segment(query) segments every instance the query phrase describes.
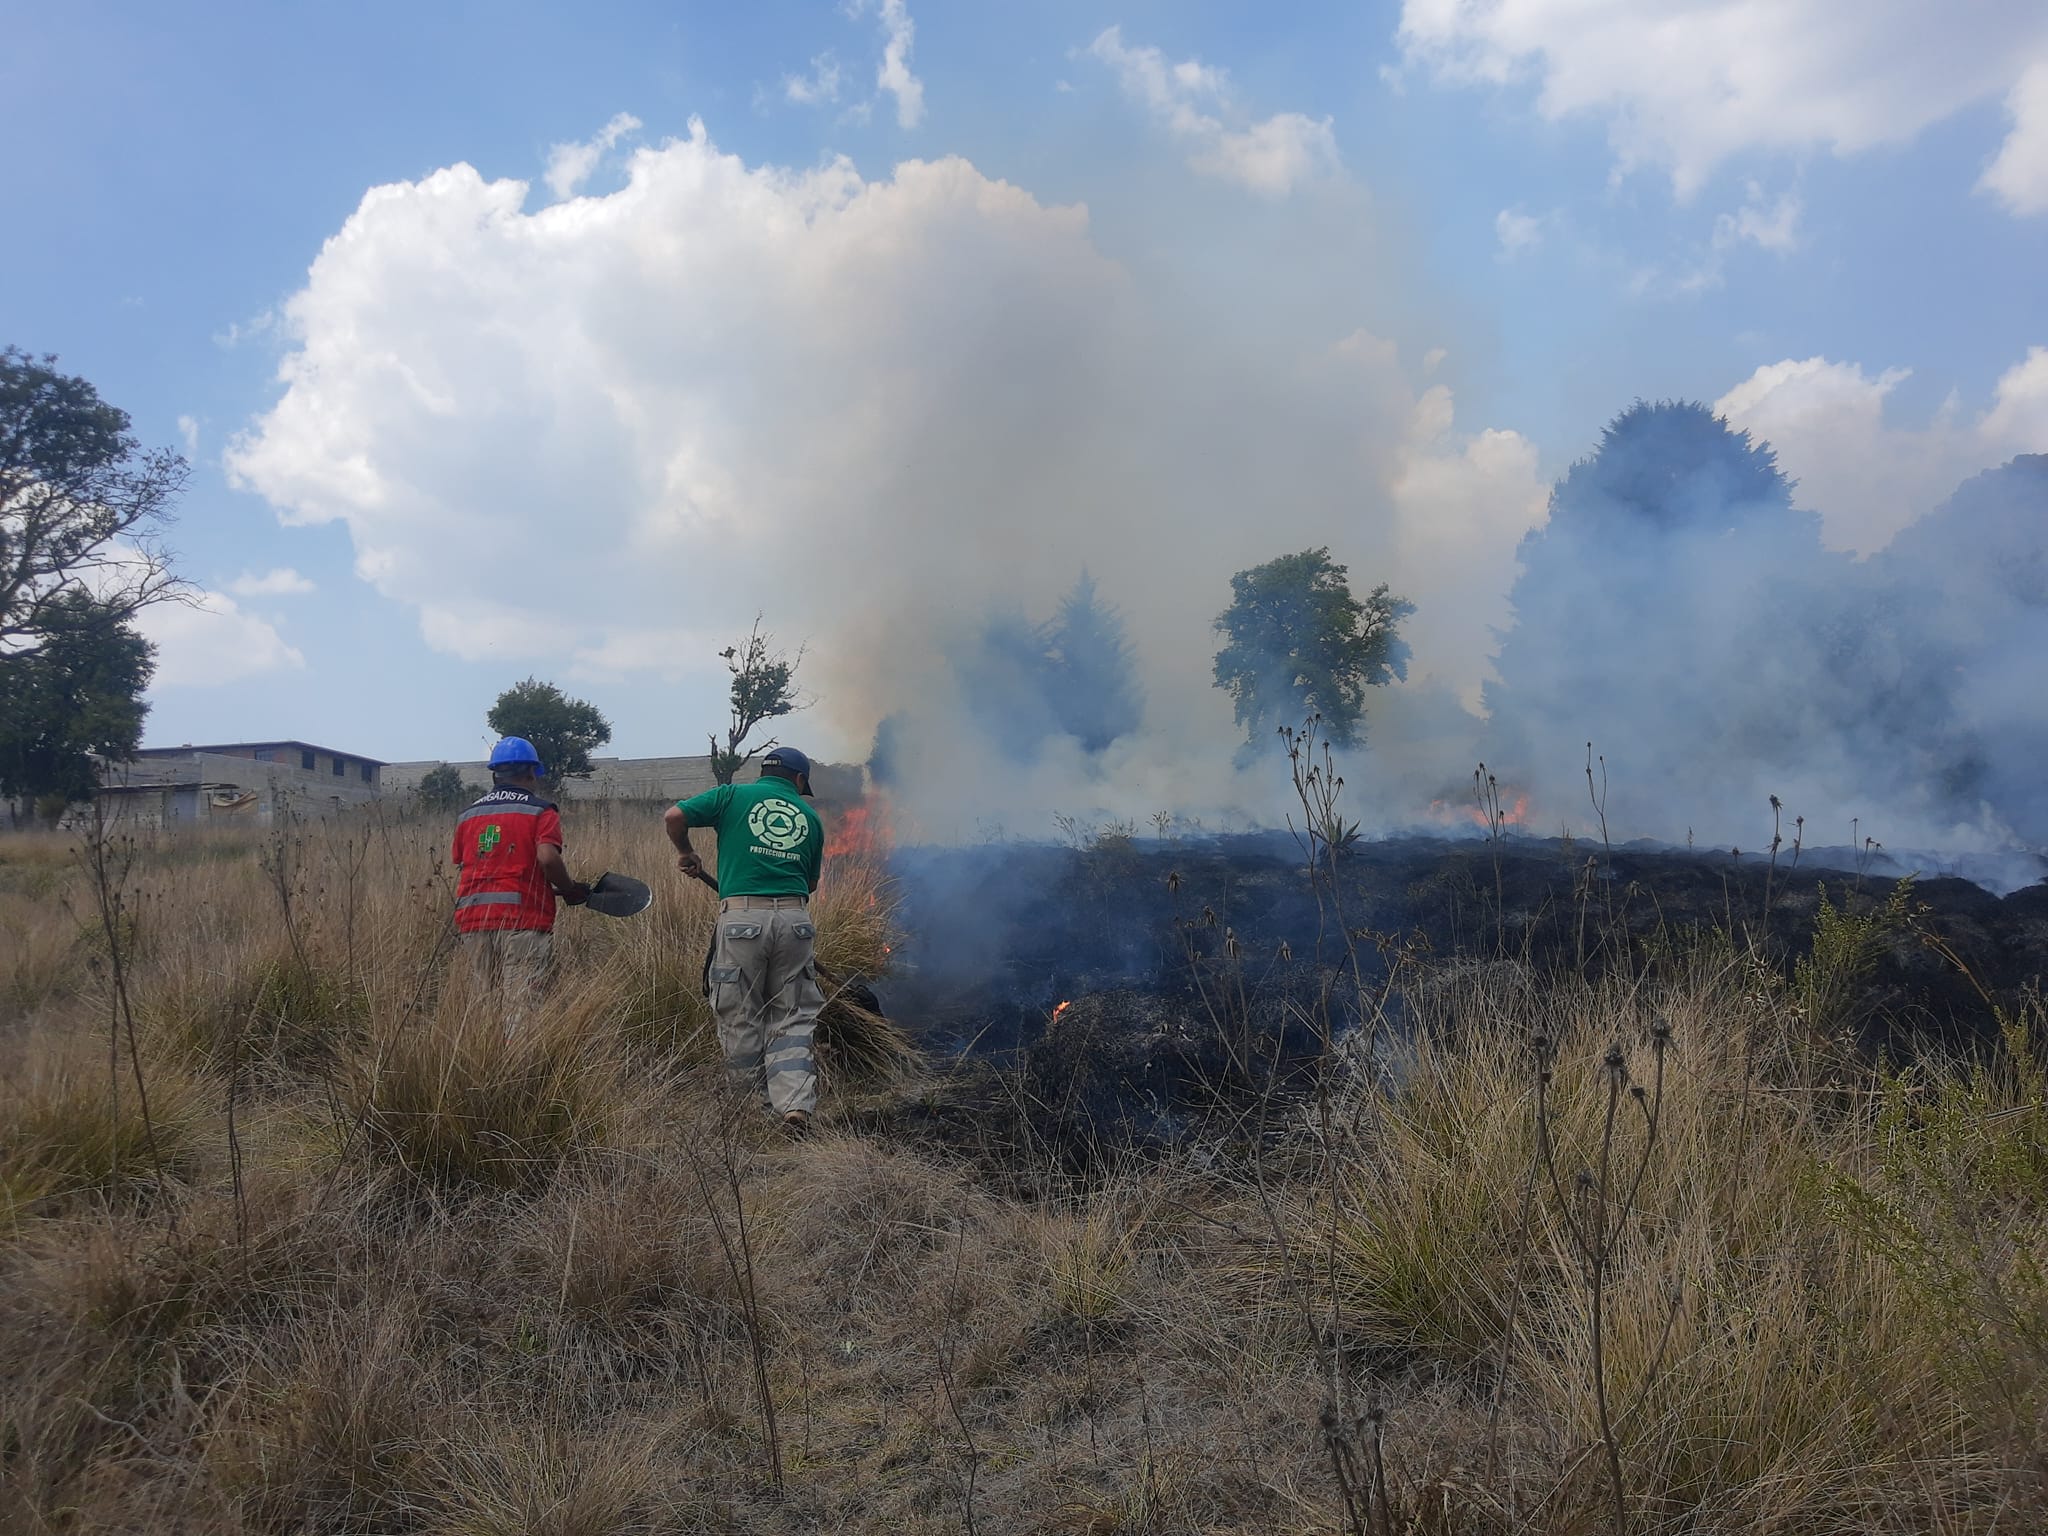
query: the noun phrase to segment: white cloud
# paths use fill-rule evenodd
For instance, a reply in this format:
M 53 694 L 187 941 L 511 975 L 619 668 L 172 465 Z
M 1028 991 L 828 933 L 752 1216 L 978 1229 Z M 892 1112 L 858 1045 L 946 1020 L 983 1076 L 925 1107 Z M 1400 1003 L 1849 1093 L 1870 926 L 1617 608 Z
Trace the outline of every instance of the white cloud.
M 1527 214 L 1518 209 L 1503 209 L 1497 214 L 1495 224 L 1500 257 L 1505 260 L 1512 260 L 1523 251 L 1533 249 L 1542 243 L 1547 221 L 1545 217 Z
M 187 602 L 161 603 L 143 610 L 136 619 L 136 628 L 157 647 L 156 668 L 151 687 L 216 686 L 279 670 L 302 668 L 304 656 L 286 641 L 271 622 L 243 611 L 229 596 L 203 591 Z
M 2012 212 L 2021 216 L 2048 213 L 2048 56 L 2036 61 L 2012 87 L 2006 102 L 2012 127 L 1999 153 L 1980 179 L 1979 189 L 1997 197 Z
M 199 450 L 199 440 L 200 424 L 196 418 L 188 414 L 181 414 L 176 419 L 176 425 L 185 447 L 185 453 L 188 458 L 196 458 Z
M 785 99 L 797 105 L 820 105 L 838 101 L 841 85 L 841 67 L 835 56 L 828 52 L 815 56 L 811 61 L 811 72 L 807 75 L 785 75 L 783 82 Z
M 240 597 L 289 596 L 310 594 L 316 590 L 315 583 L 292 568 L 275 568 L 263 574 L 244 573 L 227 584 L 229 591 Z
M 1747 185 L 1747 195 L 1743 207 L 1735 214 L 1723 213 L 1716 218 L 1714 247 L 1724 250 L 1746 241 L 1768 251 L 1783 254 L 1795 249 L 1798 243 L 1798 225 L 1804 206 L 1796 193 L 1782 193 L 1767 209 L 1761 185 L 1751 180 Z
M 1897 424 L 1887 419 L 1887 401 L 1911 371 L 1895 367 L 1871 376 L 1859 365 L 1817 357 L 1766 364 L 1715 402 L 1715 411 L 1774 446 L 1782 468 L 1799 482 L 1794 500 L 1820 514 L 1828 546 L 1865 555 L 1883 547 L 1903 528 L 1941 503 L 1965 477 L 2019 453 L 2048 451 L 2048 348 L 2035 347 L 1997 382 L 1993 405 L 1972 421 L 1954 397 L 1945 402 L 1924 425 Z
M 1533 443 L 1515 431 L 1489 429 L 1473 434 L 1454 432 L 1452 391 L 1438 384 L 1427 389 L 1414 404 L 1391 482 L 1397 533 L 1392 566 L 1408 590 L 1430 594 L 1405 628 L 1422 669 L 1455 690 L 1468 709 L 1479 709 L 1482 684 L 1490 674 L 1497 633 L 1512 620 L 1507 595 L 1517 570 L 1517 547 L 1524 534 L 1546 521 L 1549 487 Z
M 929 694 L 961 635 L 1009 603 L 1044 613 L 1085 564 L 1128 616 L 1159 727 L 1197 746 L 1230 736 L 1229 710 L 1207 675 L 1229 572 L 1291 550 L 1330 544 L 1363 580 L 1389 580 L 1420 605 L 1416 669 L 1470 689 L 1506 588 L 1504 563 L 1542 497 L 1532 451 L 1517 435 L 1453 429 L 1448 391 L 1418 389 L 1388 346 L 1281 342 L 1213 301 L 1134 279 L 1095 247 L 1085 210 L 1049 206 L 957 159 L 907 163 L 871 182 L 844 161 L 800 170 L 744 165 L 693 123 L 689 138 L 634 151 L 616 192 L 528 209 L 528 187 L 458 166 L 368 193 L 289 302 L 280 399 L 229 448 L 228 471 L 296 523 L 343 522 L 363 580 L 414 611 L 433 648 L 516 666 L 562 663 L 612 677 L 703 665 L 708 636 L 744 630 L 758 608 L 787 643 L 814 642 L 805 675 L 850 748 L 863 746 L 881 713 Z
M 1688 298 L 1723 287 L 1730 255 L 1746 243 L 1782 256 L 1798 248 L 1803 202 L 1795 192 L 1785 192 L 1768 201 L 1759 182 L 1747 182 L 1744 204 L 1736 211 L 1716 215 L 1710 239 L 1692 244 L 1669 260 L 1648 263 L 1631 271 L 1626 285 L 1629 296 L 1639 299 Z
M 2032 346 L 2024 360 L 2006 371 L 1997 383 L 1994 405 L 1980 424 L 1979 433 L 2008 453 L 2048 453 L 2048 347 Z
M 1336 170 L 1340 164 L 1331 121 L 1288 112 L 1232 128 L 1219 113 L 1234 116 L 1227 73 L 1194 60 L 1171 62 L 1155 46 L 1128 47 L 1114 25 L 1095 38 L 1087 53 L 1116 71 L 1125 94 L 1145 107 L 1158 125 L 1187 148 L 1190 168 L 1270 196 L 1285 195 L 1303 182 Z
M 2035 0 L 1986 0 L 1962 10 L 1921 0 L 1404 0 L 1398 35 L 1406 61 L 1443 81 L 1503 87 L 1534 79 L 1536 112 L 1551 121 L 1586 116 L 1604 120 L 1620 169 L 1663 167 L 1680 198 L 1689 198 L 1721 163 L 1743 152 L 1826 149 L 1842 155 L 1911 140 L 1928 126 L 2012 90 L 2013 134 L 1986 181 L 2008 204 L 2031 202 L 2008 189 L 2037 187 L 2048 111 L 2036 111 L 2040 96 L 2013 88 L 2048 63 L 2048 7 Z
M 157 648 L 151 687 L 208 686 L 238 681 L 275 670 L 303 667 L 304 658 L 269 621 L 246 612 L 227 594 L 189 587 L 179 599 L 156 602 L 137 611 L 133 626 Z M 86 587 L 103 600 L 128 588 L 147 563 L 141 551 L 125 541 L 116 541 L 82 578 Z
M 884 56 L 877 75 L 877 86 L 895 99 L 899 126 L 906 129 L 918 127 L 924 116 L 924 85 L 910 69 L 910 58 L 914 42 L 914 26 L 904 0 L 881 0 L 880 18 L 885 40 Z
M 232 321 L 223 329 L 215 333 L 212 338 L 215 345 L 223 350 L 232 350 L 247 342 L 272 336 L 277 331 L 278 317 L 274 309 L 265 309 L 246 321 Z
M 586 141 L 553 145 L 549 154 L 545 180 L 558 199 L 566 199 L 574 195 L 595 171 L 603 156 L 623 138 L 643 127 L 640 120 L 628 113 L 622 112 L 615 115 L 596 136 Z

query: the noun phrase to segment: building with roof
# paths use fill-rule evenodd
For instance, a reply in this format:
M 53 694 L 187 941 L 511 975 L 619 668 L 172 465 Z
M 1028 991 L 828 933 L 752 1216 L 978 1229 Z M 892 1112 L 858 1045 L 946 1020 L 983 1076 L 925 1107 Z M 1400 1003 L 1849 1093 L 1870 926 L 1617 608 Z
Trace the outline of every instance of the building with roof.
M 379 799 L 385 762 L 293 739 L 141 748 L 126 762 L 106 761 L 101 766 L 99 799 L 107 817 L 154 826 L 230 823 L 269 825 L 281 811 L 312 818 Z

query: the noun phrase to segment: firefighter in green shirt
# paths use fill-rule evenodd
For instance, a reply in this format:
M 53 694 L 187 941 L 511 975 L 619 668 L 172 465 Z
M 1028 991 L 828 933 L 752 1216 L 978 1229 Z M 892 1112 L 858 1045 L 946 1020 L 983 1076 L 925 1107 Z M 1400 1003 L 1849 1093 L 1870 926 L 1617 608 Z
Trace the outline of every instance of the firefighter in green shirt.
M 690 842 L 690 829 L 709 828 L 716 834 L 719 913 L 709 974 L 711 1001 L 728 1070 L 742 1090 L 759 1093 L 794 1135 L 807 1131 L 818 1098 L 812 1034 L 824 997 L 815 972 L 815 929 L 808 907 L 821 875 L 824 825 L 810 805 L 810 760 L 794 748 L 776 747 L 764 758 L 760 780 L 747 785 L 721 785 L 668 809 L 664 821 L 684 874 L 701 879 L 704 865 Z

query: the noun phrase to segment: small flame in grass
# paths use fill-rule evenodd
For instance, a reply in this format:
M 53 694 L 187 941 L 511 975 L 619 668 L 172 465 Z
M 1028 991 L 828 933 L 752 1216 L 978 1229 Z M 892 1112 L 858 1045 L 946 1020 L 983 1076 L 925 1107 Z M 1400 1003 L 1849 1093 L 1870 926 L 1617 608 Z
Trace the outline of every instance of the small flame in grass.
M 887 800 L 876 794 L 846 808 L 835 816 L 827 836 L 825 855 L 828 859 L 844 857 L 879 857 L 887 854 L 893 844 L 893 820 Z
M 1462 803 L 1452 799 L 1439 799 L 1431 801 L 1427 813 L 1430 820 L 1441 825 L 1450 825 L 1465 821 L 1483 830 L 1489 829 L 1488 813 L 1468 797 Z M 1529 797 L 1526 791 L 1515 791 L 1511 802 L 1504 801 L 1499 809 L 1502 826 L 1521 826 L 1527 823 L 1529 812 Z
M 1072 1005 L 1070 1000 L 1062 1000 L 1056 1004 L 1051 1015 L 1051 1021 L 1056 1023 L 1060 1018 Z

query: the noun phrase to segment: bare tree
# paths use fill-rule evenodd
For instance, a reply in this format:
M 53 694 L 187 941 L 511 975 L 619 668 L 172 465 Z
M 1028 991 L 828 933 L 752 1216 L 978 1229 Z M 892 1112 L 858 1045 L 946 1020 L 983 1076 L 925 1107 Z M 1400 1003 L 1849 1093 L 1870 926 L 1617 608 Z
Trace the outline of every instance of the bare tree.
M 809 704 L 797 691 L 795 679 L 804 654 L 800 646 L 794 655 L 771 649 L 773 638 L 763 633 L 759 614 L 746 640 L 728 647 L 720 654 L 731 674 L 730 719 L 725 744 L 721 747 L 715 733 L 710 738 L 710 755 L 715 780 L 728 785 L 751 758 L 774 747 L 774 737 L 758 743 L 749 742 L 754 731 L 765 722 L 789 715 Z
M 120 623 L 150 604 L 187 596 L 188 587 L 173 573 L 159 538 L 190 475 L 186 460 L 168 449 L 141 451 L 126 413 L 102 401 L 89 381 L 57 372 L 55 356 L 36 357 L 14 347 L 0 348 L 0 657 L 33 657 L 89 613 L 94 624 Z

